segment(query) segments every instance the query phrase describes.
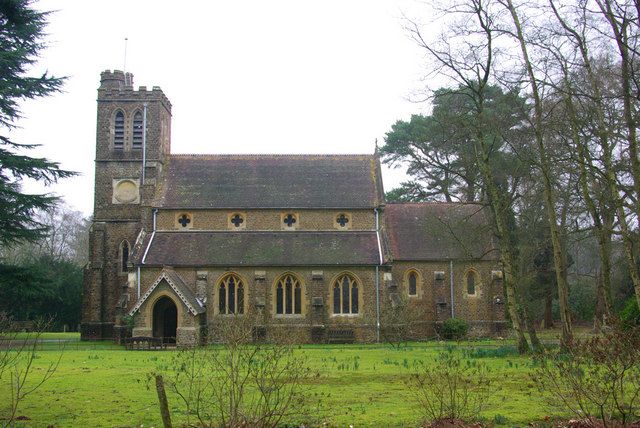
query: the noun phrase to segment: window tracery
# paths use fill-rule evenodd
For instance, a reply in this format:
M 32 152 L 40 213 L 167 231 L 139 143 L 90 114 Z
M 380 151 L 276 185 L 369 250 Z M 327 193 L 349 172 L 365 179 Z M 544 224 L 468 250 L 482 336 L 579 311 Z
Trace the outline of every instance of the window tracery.
M 276 315 L 289 315 L 302 314 L 302 284 L 298 278 L 291 274 L 286 274 L 279 279 L 276 284 L 275 297 Z
M 229 274 L 220 281 L 218 288 L 218 310 L 220 314 L 244 314 L 245 298 L 245 292 L 244 283 L 241 278 L 234 274 Z
M 359 287 L 356 279 L 349 274 L 342 274 L 333 282 L 333 314 L 359 314 Z

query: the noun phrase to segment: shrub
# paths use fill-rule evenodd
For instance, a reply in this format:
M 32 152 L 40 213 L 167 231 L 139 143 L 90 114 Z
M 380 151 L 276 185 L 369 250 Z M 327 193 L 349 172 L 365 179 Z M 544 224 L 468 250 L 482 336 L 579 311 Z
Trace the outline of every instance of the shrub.
M 160 366 L 157 372 L 149 373 L 148 381 L 161 376 L 169 392 L 173 394 L 187 418 L 185 426 L 218 427 L 238 428 L 243 427 L 272 428 L 284 425 L 298 425 L 306 423 L 320 414 L 321 396 L 311 394 L 309 387 L 320 374 L 310 368 L 307 356 L 302 352 L 296 352 L 294 346 L 284 338 L 275 337 L 272 343 L 252 343 L 254 318 L 249 313 L 241 317 L 226 318 L 218 320 L 216 331 L 222 345 L 178 351 L 174 356 L 168 369 Z
M 465 337 L 469 329 L 469 325 L 465 320 L 456 318 L 451 318 L 444 321 L 439 327 L 438 332 L 443 339 L 448 340 L 459 340 Z
M 620 314 L 620 318 L 624 327 L 632 327 L 640 325 L 640 310 L 638 307 L 637 300 L 635 296 L 633 296 L 626 301 L 624 308 Z
M 550 403 L 572 413 L 578 418 L 587 422 L 589 426 L 626 426 L 639 416 L 638 402 L 640 398 L 640 329 L 634 328 L 625 330 L 614 324 L 611 331 L 604 335 L 581 341 L 577 340 L 561 349 L 546 352 L 541 358 L 537 367 L 532 376 L 540 392 L 546 395 Z
M 491 382 L 486 364 L 475 362 L 463 361 L 458 353 L 452 347 L 440 353 L 432 363 L 419 362 L 417 371 L 409 377 L 408 385 L 419 406 L 423 417 L 428 421 L 436 421 L 446 419 L 460 419 L 468 421 L 475 420 L 486 403 L 491 390 Z

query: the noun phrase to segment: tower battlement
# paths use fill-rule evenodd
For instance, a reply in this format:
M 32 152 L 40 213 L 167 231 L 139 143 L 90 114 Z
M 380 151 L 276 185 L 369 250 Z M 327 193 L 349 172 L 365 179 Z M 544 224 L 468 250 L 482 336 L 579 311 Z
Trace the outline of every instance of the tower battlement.
M 101 73 L 100 85 L 100 89 L 121 89 L 127 86 L 133 86 L 133 73 L 126 73 L 120 70 L 106 70 Z
M 133 79 L 133 74 L 119 70 L 106 70 L 101 73 L 100 84 L 98 89 L 99 97 L 99 101 L 138 101 L 142 102 L 149 101 L 161 101 L 165 108 L 170 112 L 171 108 L 171 104 L 169 100 L 162 90 L 160 86 L 153 86 L 151 90 L 144 86 L 139 86 L 138 90 L 134 90 Z

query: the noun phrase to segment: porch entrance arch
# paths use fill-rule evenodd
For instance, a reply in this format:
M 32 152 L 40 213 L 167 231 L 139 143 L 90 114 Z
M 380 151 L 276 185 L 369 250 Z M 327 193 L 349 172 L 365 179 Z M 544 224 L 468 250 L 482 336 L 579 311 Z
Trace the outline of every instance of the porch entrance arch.
M 176 343 L 177 323 L 177 318 L 178 314 L 176 305 L 171 298 L 164 296 L 157 300 L 153 308 L 153 336 L 155 337 L 162 338 L 164 343 Z

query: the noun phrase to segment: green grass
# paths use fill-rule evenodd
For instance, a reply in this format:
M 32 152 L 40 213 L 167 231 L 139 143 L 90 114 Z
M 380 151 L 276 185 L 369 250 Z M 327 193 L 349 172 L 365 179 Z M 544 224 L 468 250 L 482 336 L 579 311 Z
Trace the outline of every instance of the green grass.
M 312 386 L 314 391 L 326 393 L 325 408 L 329 410 L 326 418 L 332 426 L 418 426 L 420 415 L 405 383 L 416 362 L 432 359 L 447 346 L 453 346 L 466 359 L 473 361 L 481 360 L 489 366 L 495 390 L 482 417 L 503 426 L 519 426 L 554 415 L 529 379 L 529 373 L 533 366 L 531 358 L 519 356 L 515 353 L 511 341 L 496 341 L 484 340 L 455 344 L 439 342 L 413 343 L 400 350 L 384 345 L 342 345 L 326 346 L 314 345 L 302 346 L 295 352 L 308 355 L 312 365 L 322 373 L 321 379 Z M 59 368 L 52 378 L 24 402 L 19 413 L 31 419 L 21 426 L 90 426 L 94 427 L 161 426 L 155 391 L 146 389 L 146 374 L 160 365 L 168 363 L 174 351 L 127 351 L 111 343 L 78 342 L 77 336 L 67 335 L 58 336 L 47 334 L 42 339 L 59 339 L 67 342 Z M 33 379 L 52 361 L 60 355 L 60 343 L 45 342 L 39 352 Z M 180 421 L 175 397 L 169 396 L 170 403 L 178 426 Z M 5 403 L 9 392 L 5 383 L 0 391 L 0 403 Z

